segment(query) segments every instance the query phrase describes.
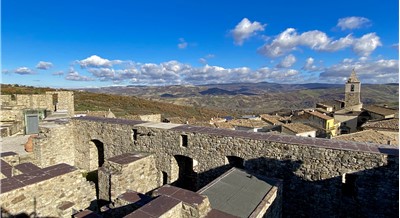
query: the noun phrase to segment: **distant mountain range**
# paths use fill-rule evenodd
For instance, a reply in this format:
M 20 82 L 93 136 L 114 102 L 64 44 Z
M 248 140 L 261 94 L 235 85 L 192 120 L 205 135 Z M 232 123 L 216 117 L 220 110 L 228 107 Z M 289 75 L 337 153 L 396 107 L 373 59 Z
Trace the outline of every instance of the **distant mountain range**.
M 212 117 L 219 116 L 267 113 L 314 107 L 317 102 L 338 99 L 344 99 L 344 85 L 311 83 L 307 84 L 280 84 L 264 82 L 260 83 L 217 84 L 196 86 L 159 86 L 155 87 L 145 86 L 127 86 L 95 88 L 75 90 L 75 110 L 107 110 L 111 108 L 116 115 L 121 116 L 131 114 L 161 113 L 168 117 L 196 118 L 198 120 L 206 120 Z M 361 99 L 364 105 L 375 104 L 384 104 L 397 108 L 399 100 L 399 84 L 362 84 L 361 93 Z M 1 94 L 40 94 L 54 89 L 48 88 L 37 88 L 28 86 L 10 85 L 1 84 Z
M 211 108 L 216 109 L 232 110 L 242 113 L 266 113 L 281 110 L 288 110 L 314 107 L 315 103 L 327 100 L 340 99 L 344 99 L 344 85 L 338 84 L 311 83 L 303 84 L 282 84 L 263 82 L 258 83 L 244 83 L 222 84 L 216 84 L 193 86 L 182 85 L 162 86 L 128 86 L 110 87 L 94 88 L 84 89 L 87 91 L 123 95 L 133 96 L 182 105 Z M 363 104 L 380 104 L 384 103 L 394 106 L 398 106 L 399 92 L 399 84 L 362 84 L 361 95 Z

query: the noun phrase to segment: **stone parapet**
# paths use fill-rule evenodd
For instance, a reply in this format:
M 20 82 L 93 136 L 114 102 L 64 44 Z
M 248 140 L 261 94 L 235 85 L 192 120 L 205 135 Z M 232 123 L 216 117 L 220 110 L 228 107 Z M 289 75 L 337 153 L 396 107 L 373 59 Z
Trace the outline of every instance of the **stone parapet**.
M 120 155 L 108 159 L 98 171 L 99 183 L 99 197 L 104 200 L 113 201 L 120 195 L 130 190 L 142 193 L 148 192 L 160 186 L 160 176 L 156 168 L 154 156 L 141 153 L 128 153 Z
M 62 123 L 48 122 L 50 123 L 42 124 L 39 129 L 40 131 L 39 136 L 33 139 L 33 151 L 35 159 L 35 164 L 41 167 L 45 167 L 60 163 L 66 163 L 71 165 L 75 165 L 74 161 L 75 150 L 71 143 L 74 143 L 74 138 L 73 131 L 72 127 L 70 123 Z
M 2 215 L 6 217 L 9 216 L 25 214 L 26 215 L 53 217 L 71 217 L 73 210 L 80 210 L 85 208 L 89 205 L 91 201 L 95 200 L 95 191 L 94 184 L 90 184 L 75 167 L 70 166 L 66 164 L 59 164 L 57 165 L 41 169 L 37 169 L 31 168 L 32 171 L 26 171 L 22 174 L 4 179 L 0 180 L 1 186 L 0 200 L 2 203 Z

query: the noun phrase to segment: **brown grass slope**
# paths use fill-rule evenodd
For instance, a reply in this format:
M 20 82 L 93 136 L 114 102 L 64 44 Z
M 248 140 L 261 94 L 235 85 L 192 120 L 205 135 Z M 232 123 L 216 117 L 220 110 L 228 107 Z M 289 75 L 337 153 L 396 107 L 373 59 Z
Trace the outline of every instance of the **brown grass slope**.
M 170 117 L 195 118 L 199 121 L 207 121 L 212 117 L 229 115 L 229 113 L 225 111 L 213 110 L 197 107 L 175 105 L 170 103 L 147 100 L 132 96 L 126 96 L 107 94 L 102 94 L 87 92 L 74 91 L 75 109 L 77 111 L 84 111 L 88 110 L 95 111 L 104 111 L 111 109 L 117 117 L 127 115 L 159 114 L 161 114 L 165 117 Z M 56 89 L 48 88 L 40 88 L 29 86 L 13 85 L 1 84 L 1 94 L 43 94 L 47 91 L 53 91 Z

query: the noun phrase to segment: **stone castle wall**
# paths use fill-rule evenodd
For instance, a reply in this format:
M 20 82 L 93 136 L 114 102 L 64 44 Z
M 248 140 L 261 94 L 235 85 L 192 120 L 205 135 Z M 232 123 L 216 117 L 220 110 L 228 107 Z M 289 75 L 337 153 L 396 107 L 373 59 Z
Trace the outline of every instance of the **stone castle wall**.
M 99 197 L 104 200 L 115 201 L 118 196 L 130 190 L 132 190 L 141 193 L 146 193 L 159 187 L 162 185 L 158 171 L 155 167 L 155 159 L 153 155 L 147 156 L 143 154 L 124 154 L 105 161 L 104 165 L 98 170 L 99 180 Z M 131 159 L 122 163 L 117 163 L 122 159 L 126 160 L 130 158 Z
M 141 152 L 154 154 L 157 171 L 155 180 L 159 183 L 163 180 L 162 175 L 166 172 L 168 184 L 175 182 L 179 176 L 179 157 L 187 157 L 193 161 L 194 182 L 193 187 L 198 189 L 225 172 L 229 167 L 226 162 L 228 155 L 244 160 L 244 166 L 246 170 L 266 177 L 282 179 L 283 183 L 282 206 L 283 216 L 317 217 L 323 214 L 328 217 L 340 215 L 344 216 L 348 215 L 346 211 L 352 211 L 363 216 L 374 214 L 378 216 L 392 216 L 397 214 L 398 208 L 398 148 L 371 144 L 338 141 L 261 133 L 251 133 L 185 125 L 160 123 L 156 124 L 140 121 L 86 117 L 73 119 L 66 130 L 51 130 L 59 135 L 58 139 L 64 143 L 62 147 L 74 150 L 73 155 L 69 156 L 77 168 L 86 169 L 94 152 L 92 140 L 96 140 L 102 143 L 105 160 L 118 155 Z M 38 144 L 39 149 L 49 150 L 57 144 L 45 142 L 55 142 L 57 137 L 50 136 Z M 42 151 L 42 156 L 38 159 L 49 158 L 51 153 Z M 353 175 L 354 181 L 344 181 L 344 176 Z M 351 187 L 350 195 L 342 190 L 346 187 Z M 183 144 L 183 137 L 187 139 L 187 144 Z
M 54 111 L 55 107 L 53 101 L 53 94 L 57 94 L 58 96 L 57 110 L 66 110 L 70 116 L 74 116 L 74 97 L 72 91 L 56 91 L 52 92 L 46 92 L 46 94 L 35 94 L 27 95 L 23 94 L 7 95 L 1 95 L 0 97 L 1 105 L 5 107 L 10 107 L 16 110 L 33 109 L 45 109 L 50 111 Z
M 42 124 L 39 130 L 40 132 L 39 136 L 33 140 L 33 146 L 34 162 L 37 166 L 44 167 L 50 166 L 59 163 L 66 163 L 71 165 L 75 165 L 75 150 L 73 145 L 75 140 L 72 124 L 68 123 L 51 123 L 47 124 Z
M 52 168 L 47 168 L 42 171 L 29 175 L 22 174 L 17 176 L 4 179 L 1 180 L 2 184 L 2 193 L 0 194 L 0 198 L 2 210 L 2 216 L 7 217 L 12 217 L 18 215 L 25 217 L 26 216 L 39 217 L 71 217 L 73 210 L 79 210 L 84 209 L 95 199 L 96 195 L 94 185 L 88 182 L 82 175 L 82 173 L 77 170 L 72 171 L 55 177 L 47 179 Z M 9 191 L 5 190 L 8 186 L 17 184 L 19 180 L 23 180 L 23 183 L 27 183 L 29 184 Z M 38 182 L 34 179 L 39 179 L 43 180 Z M 58 173 L 54 171 L 53 173 Z
M 21 110 L 1 110 L 0 119 L 0 121 L 14 121 L 19 120 L 17 121 L 22 121 L 24 120 L 23 113 Z
M 54 92 L 46 92 L 46 95 L 50 95 L 51 96 L 54 94 L 58 95 L 57 110 L 67 110 L 70 117 L 74 115 L 74 95 L 72 91 L 56 91 Z

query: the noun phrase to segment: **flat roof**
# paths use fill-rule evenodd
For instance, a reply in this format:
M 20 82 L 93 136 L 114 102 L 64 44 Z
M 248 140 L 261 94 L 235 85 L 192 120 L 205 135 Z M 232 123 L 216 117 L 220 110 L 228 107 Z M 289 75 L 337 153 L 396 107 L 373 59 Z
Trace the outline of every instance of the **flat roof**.
M 206 195 L 210 202 L 212 208 L 240 217 L 249 217 L 272 188 L 275 183 L 266 181 L 266 179 L 261 179 L 244 171 L 237 168 L 233 168 L 197 192 L 200 194 Z

